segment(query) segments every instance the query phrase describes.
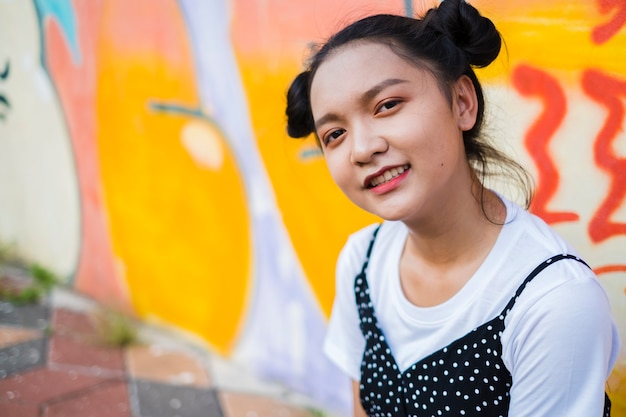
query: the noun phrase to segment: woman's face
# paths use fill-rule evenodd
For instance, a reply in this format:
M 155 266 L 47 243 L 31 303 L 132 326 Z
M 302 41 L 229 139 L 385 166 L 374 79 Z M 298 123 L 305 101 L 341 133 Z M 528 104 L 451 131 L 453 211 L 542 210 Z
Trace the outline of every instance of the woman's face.
M 317 132 L 331 176 L 346 195 L 358 206 L 386 220 L 423 221 L 432 216 L 439 216 L 452 207 L 459 192 L 471 192 L 471 172 L 464 152 L 462 132 L 471 128 L 475 122 L 475 94 L 471 81 L 464 76 L 452 86 L 452 103 L 446 99 L 433 75 L 397 55 L 388 46 L 373 42 L 353 42 L 334 51 L 318 69 L 311 85 L 311 104 Z

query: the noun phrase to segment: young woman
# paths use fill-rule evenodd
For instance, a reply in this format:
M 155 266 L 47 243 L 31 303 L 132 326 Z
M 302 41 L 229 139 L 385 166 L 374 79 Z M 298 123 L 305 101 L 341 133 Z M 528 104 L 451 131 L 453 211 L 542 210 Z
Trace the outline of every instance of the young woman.
M 389 15 L 367 16 L 337 33 L 312 56 L 307 69 L 296 77 L 288 92 L 288 133 L 295 138 L 315 133 L 334 181 L 356 205 L 384 219 L 384 223 L 367 227 L 350 236 L 338 260 L 336 297 L 324 350 L 354 380 L 355 416 L 439 416 L 584 417 L 609 415 L 611 409 L 604 385 L 619 352 L 619 340 L 606 295 L 590 268 L 577 256 L 572 248 L 541 220 L 508 199 L 483 186 L 486 177 L 502 172 L 519 181 L 530 202 L 530 188 L 524 169 L 489 145 L 481 135 L 484 106 L 482 89 L 472 68 L 488 66 L 499 54 L 502 39 L 492 22 L 463 0 L 445 0 L 421 19 Z

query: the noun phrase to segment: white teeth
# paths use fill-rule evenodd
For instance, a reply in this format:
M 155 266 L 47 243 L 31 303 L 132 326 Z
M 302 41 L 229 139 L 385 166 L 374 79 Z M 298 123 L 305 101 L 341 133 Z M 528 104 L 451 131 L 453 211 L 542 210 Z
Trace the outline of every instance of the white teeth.
M 405 166 L 393 168 L 387 171 L 371 180 L 371 187 L 375 187 L 388 181 L 398 176 L 403 173 L 407 168 L 408 170 L 408 165 Z

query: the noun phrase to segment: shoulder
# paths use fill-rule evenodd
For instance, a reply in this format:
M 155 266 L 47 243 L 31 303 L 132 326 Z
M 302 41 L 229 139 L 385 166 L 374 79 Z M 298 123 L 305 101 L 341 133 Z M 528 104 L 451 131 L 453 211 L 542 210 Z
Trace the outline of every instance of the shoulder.
M 608 306 L 608 299 L 598 279 L 590 267 L 578 259 L 565 258 L 554 262 L 545 262 L 558 255 L 569 255 L 580 256 L 574 248 L 558 233 L 540 218 L 520 208 L 516 215 L 514 228 L 518 231 L 518 238 L 507 256 L 510 270 L 515 272 L 517 285 L 521 284 L 525 278 L 541 265 L 545 266 L 528 284 L 521 294 L 510 315 L 507 327 L 515 328 L 517 324 L 516 320 L 526 321 L 529 316 L 539 316 L 548 314 L 555 318 L 559 313 L 570 312 L 578 302 L 580 307 Z
M 611 314 L 610 303 L 603 287 L 591 269 L 577 260 L 571 259 L 563 259 L 545 268 L 531 281 L 521 294 L 507 317 L 506 329 L 502 343 L 508 347 L 513 358 L 528 348 L 533 340 L 545 349 L 557 348 L 562 343 L 574 343 L 581 347 L 589 343 L 598 343 L 600 339 L 608 337 L 610 340 L 614 325 Z
M 507 317 L 505 330 L 502 334 L 502 358 L 514 381 L 511 393 L 511 410 L 517 415 L 598 415 L 594 410 L 601 409 L 604 398 L 604 384 L 616 360 L 619 350 L 619 336 L 611 314 L 609 302 L 604 290 L 591 270 L 576 260 L 564 259 L 551 265 L 536 276 L 523 292 Z
M 578 260 L 567 258 L 558 261 L 552 262 L 537 274 L 519 298 L 522 303 L 538 308 L 563 310 L 567 306 L 589 307 L 593 305 L 608 305 L 609 300 L 595 273 L 585 264 Z
M 524 346 L 523 341 L 534 340 L 548 340 L 550 335 L 566 334 L 569 339 L 577 334 L 585 338 L 585 331 L 600 330 L 599 324 L 605 326 L 603 331 L 607 331 L 612 324 L 609 301 L 605 291 L 595 274 L 587 265 L 575 259 L 563 259 L 551 263 L 535 276 L 524 289 L 507 317 L 506 330 L 503 336 L 503 344 L 515 349 Z M 545 261 L 557 255 L 568 254 L 579 256 L 573 247 L 551 227 L 538 217 L 518 207 L 512 206 L 516 212 L 509 226 L 514 232 L 515 238 L 510 241 L 505 255 L 507 275 L 513 280 L 507 284 L 512 288 L 518 287 L 532 271 Z
M 604 290 L 594 272 L 585 264 L 575 259 L 566 258 L 558 261 L 552 262 L 537 274 L 523 291 L 519 298 L 520 310 L 527 310 L 531 312 L 535 310 L 566 310 L 570 307 L 575 308 L 579 307 L 608 306 L 609 301 Z

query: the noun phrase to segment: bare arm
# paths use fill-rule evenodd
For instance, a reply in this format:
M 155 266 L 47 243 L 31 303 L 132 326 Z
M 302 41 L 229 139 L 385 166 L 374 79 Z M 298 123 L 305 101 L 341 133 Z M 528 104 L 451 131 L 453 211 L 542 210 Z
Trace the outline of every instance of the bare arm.
M 358 381 L 352 380 L 353 396 L 353 417 L 368 417 L 364 410 L 361 404 L 360 397 L 360 384 Z

